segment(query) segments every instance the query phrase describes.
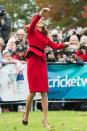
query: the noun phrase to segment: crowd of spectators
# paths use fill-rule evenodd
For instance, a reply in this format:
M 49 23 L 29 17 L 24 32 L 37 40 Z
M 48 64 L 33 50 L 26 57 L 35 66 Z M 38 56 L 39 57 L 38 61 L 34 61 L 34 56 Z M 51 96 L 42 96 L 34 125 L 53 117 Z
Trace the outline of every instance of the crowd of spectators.
M 26 59 L 25 56 L 28 46 L 27 38 L 26 33 L 26 32 L 23 28 L 21 29 L 16 30 L 18 31 L 12 32 L 11 27 L 11 20 L 7 13 L 6 14 L 6 10 L 4 6 L 2 5 L 0 5 L 0 68 L 4 65 L 13 63 L 16 64 L 19 62 L 22 63 L 26 63 Z
M 28 46 L 28 45 L 24 29 L 18 29 L 16 33 L 15 31 L 10 37 L 8 40 L 7 44 L 6 45 L 5 47 L 4 45 L 4 41 L 2 37 L 0 37 L 0 60 L 1 66 L 5 65 L 6 64 L 15 64 L 19 62 L 20 60 L 20 63 L 24 63 L 22 64 L 26 63 L 26 59 L 25 56 Z
M 51 36 L 54 41 L 58 43 L 58 44 L 62 42 L 69 41 L 70 43 L 70 44 L 66 49 L 56 50 L 58 51 L 53 50 L 48 47 L 47 47 L 46 51 L 47 59 L 48 62 L 53 62 L 64 63 L 68 63 L 68 64 L 72 63 L 82 65 L 84 65 L 84 62 L 87 62 L 87 36 L 86 32 L 87 34 L 87 29 L 82 29 L 81 31 L 77 32 L 78 31 L 74 29 L 70 30 L 73 32 L 69 35 L 68 33 L 67 35 L 63 34 L 63 31 L 61 30 L 57 31 Z

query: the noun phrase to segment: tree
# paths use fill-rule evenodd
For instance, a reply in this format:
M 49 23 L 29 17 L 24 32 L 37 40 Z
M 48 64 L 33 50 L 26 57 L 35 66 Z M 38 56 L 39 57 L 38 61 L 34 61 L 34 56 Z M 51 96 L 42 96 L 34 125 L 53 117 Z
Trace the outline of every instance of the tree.
M 35 12 L 36 12 L 41 8 L 45 6 L 50 8 L 51 9 L 50 18 L 51 18 L 50 27 L 53 28 L 57 26 L 64 27 L 68 29 L 69 28 L 75 27 L 78 26 L 87 26 L 87 18 L 84 17 L 86 10 L 85 11 L 84 6 L 86 6 L 87 0 L 0 0 L 0 4 L 1 4 L 5 5 L 7 12 L 9 12 L 10 15 L 12 19 L 14 25 L 18 23 L 23 22 L 29 23 L 31 19 L 31 18 Z
M 52 21 L 52 26 L 56 26 L 55 25 L 57 26 L 69 28 L 79 26 L 87 26 L 87 20 L 82 17 L 83 7 L 87 2 L 87 0 L 42 0 L 44 1 L 40 0 L 36 0 L 36 4 L 37 2 L 38 6 L 42 7 L 47 6 L 50 8 L 51 8 L 51 14 L 50 14 Z
M 87 5 L 83 6 L 84 13 L 83 11 L 82 15 L 83 18 L 87 18 Z
M 18 26 L 22 26 L 22 23 L 26 22 L 24 23 L 29 23 L 33 14 L 38 10 L 38 8 L 35 3 L 34 0 L 0 0 L 0 5 L 4 5 L 7 11 L 7 14 L 8 12 L 11 17 L 12 21 L 12 22 L 14 26 L 12 27 L 16 26 L 14 27 Z

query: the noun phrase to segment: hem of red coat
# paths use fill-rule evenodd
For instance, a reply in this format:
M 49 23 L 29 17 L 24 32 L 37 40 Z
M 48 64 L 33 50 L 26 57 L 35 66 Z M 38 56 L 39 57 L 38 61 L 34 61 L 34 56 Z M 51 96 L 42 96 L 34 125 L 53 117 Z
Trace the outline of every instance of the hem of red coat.
M 48 91 L 30 91 L 30 93 L 40 93 L 43 92 L 41 93 L 46 92 L 48 93 Z

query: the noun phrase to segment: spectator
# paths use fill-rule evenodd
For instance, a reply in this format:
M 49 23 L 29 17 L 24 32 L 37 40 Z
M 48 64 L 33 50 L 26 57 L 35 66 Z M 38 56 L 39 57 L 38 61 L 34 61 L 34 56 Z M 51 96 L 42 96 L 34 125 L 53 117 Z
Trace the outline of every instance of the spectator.
M 27 50 L 28 44 L 26 37 L 25 31 L 22 29 L 18 29 L 16 33 L 17 35 L 17 43 L 16 41 L 17 45 L 24 46 L 25 48 L 25 45 Z
M 70 63 L 76 64 L 82 66 L 84 65 L 84 61 L 78 56 L 74 53 L 73 52 L 70 56 L 70 57 L 67 58 L 66 61 L 68 64 L 72 64 Z
M 2 53 L 3 57 L 3 64 L 17 64 L 19 61 L 12 58 L 12 56 L 11 56 L 9 51 L 8 50 L 4 50 Z
M 65 63 L 67 58 L 66 54 L 65 54 L 61 51 L 59 52 L 57 52 L 57 54 L 56 58 L 59 63 Z
M 15 54 L 16 48 L 16 39 L 13 37 L 11 37 L 8 41 L 7 45 L 5 49 L 8 50 L 9 50 L 11 56 L 13 56 Z
M 81 35 L 79 31 L 78 33 L 76 29 L 72 29 L 68 31 L 64 36 L 64 41 L 69 41 L 69 40 L 72 35 L 76 35 L 80 41 L 80 39 Z
M 1 6 L 0 4 L 0 38 L 1 36 L 4 40 L 5 44 L 5 46 L 7 42 L 9 37 L 11 26 L 11 19 L 10 18 L 6 13 L 4 6 Z
M 84 45 L 80 45 L 80 47 L 76 53 L 77 56 L 81 58 L 81 60 L 84 60 L 82 61 L 87 62 L 87 47 Z
M 57 36 L 57 40 L 58 38 L 59 43 L 64 42 L 63 34 L 62 30 L 59 30 Z
M 77 36 L 75 35 L 71 35 L 70 39 L 69 40 L 70 44 L 68 48 L 69 51 L 73 52 L 77 50 L 79 46 L 79 40 Z
M 13 58 L 18 60 L 22 62 L 20 63 L 26 63 L 26 59 L 25 56 L 26 52 L 26 48 L 25 48 L 22 46 L 18 46 L 16 50 L 16 52 L 13 56 Z
M 80 39 L 80 45 L 86 46 L 85 45 L 87 46 L 87 36 L 86 35 L 82 35 Z
M 53 52 L 49 52 L 47 59 L 47 62 L 56 62 L 56 60 Z
M 87 62 L 87 36 L 86 35 L 82 35 L 80 39 L 80 45 L 77 51 L 76 50 L 76 55 L 82 59 L 80 60 L 84 60 L 82 61 Z
M 45 52 L 48 59 L 48 57 L 49 53 L 53 51 L 53 49 L 52 48 L 47 46 L 45 49 Z
M 58 29 L 54 30 L 51 32 L 52 37 L 54 42 L 60 43 L 64 41 L 63 38 L 62 30 L 56 30 Z

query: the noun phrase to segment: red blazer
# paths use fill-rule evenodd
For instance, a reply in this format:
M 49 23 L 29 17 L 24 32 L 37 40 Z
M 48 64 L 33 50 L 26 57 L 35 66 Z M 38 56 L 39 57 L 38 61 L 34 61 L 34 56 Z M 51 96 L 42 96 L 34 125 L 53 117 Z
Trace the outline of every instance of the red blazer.
M 35 27 L 38 21 L 40 20 L 41 16 L 38 14 L 37 14 L 32 21 L 28 29 L 28 40 L 29 46 L 28 53 L 32 51 L 33 52 L 37 55 L 42 57 L 45 58 L 46 57 L 44 53 L 37 49 L 33 47 L 30 46 L 34 46 L 40 48 L 38 49 L 44 50 L 46 46 L 49 46 L 54 49 L 60 49 L 64 48 L 64 43 L 59 44 L 54 42 L 50 40 L 48 36 L 44 34 L 41 33 L 43 32 L 41 32 Z
M 79 49 L 76 53 L 77 57 L 79 57 L 85 62 L 87 62 L 87 54 L 82 54 L 80 50 Z

